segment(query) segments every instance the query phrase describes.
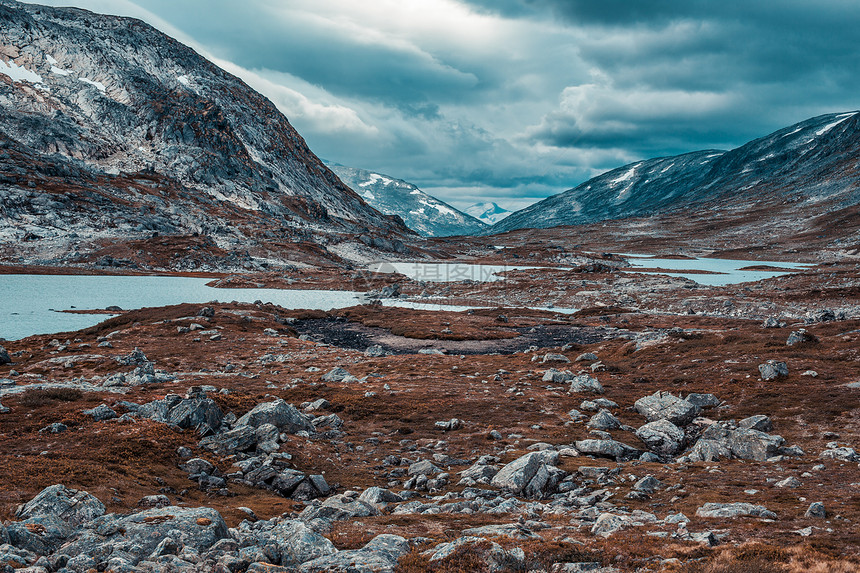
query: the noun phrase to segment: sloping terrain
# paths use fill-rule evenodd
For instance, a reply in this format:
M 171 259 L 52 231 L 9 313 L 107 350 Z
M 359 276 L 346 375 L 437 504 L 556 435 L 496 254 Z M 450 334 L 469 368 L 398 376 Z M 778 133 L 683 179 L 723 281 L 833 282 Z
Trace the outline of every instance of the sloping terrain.
M 503 208 L 494 202 L 483 202 L 474 204 L 465 210 L 466 213 L 489 225 L 495 224 L 511 214 L 511 211 Z
M 767 222 L 792 213 L 799 215 L 811 212 L 821 215 L 856 206 L 860 197 L 857 158 L 860 151 L 860 114 L 851 112 L 819 116 L 786 128 L 727 152 L 712 150 L 638 162 L 611 171 L 513 214 L 489 229 L 490 234 L 518 229 L 587 224 L 612 219 L 653 216 L 678 218 L 682 222 L 687 214 L 717 217 L 727 214 L 736 221 L 757 214 L 757 220 Z
M 422 191 L 411 183 L 366 170 L 333 164 L 329 166 L 344 182 L 361 195 L 364 200 L 384 214 L 399 216 L 408 227 L 424 236 L 447 236 L 476 234 L 486 227 L 485 223 Z
M 59 9 L 0 0 L 0 183 L 0 237 L 3 243 L 27 241 L 33 257 L 63 263 L 81 259 L 81 253 L 101 250 L 104 246 L 159 235 L 207 237 L 219 250 L 261 258 L 284 259 L 301 254 L 300 242 L 318 246 L 364 238 L 373 248 L 404 249 L 397 241 L 412 234 L 398 221 L 371 208 L 323 164 L 270 101 L 190 49 L 139 20 L 99 15 L 77 9 Z M 331 249 L 333 260 L 351 251 L 344 247 Z M 372 234 L 390 237 L 388 241 L 372 241 Z M 74 246 L 68 242 L 69 234 L 77 235 Z

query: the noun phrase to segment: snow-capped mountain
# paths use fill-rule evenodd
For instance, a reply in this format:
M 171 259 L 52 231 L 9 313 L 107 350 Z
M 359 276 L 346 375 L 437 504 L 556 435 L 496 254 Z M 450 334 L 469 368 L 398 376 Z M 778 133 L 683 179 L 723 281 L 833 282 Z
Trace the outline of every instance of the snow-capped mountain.
M 405 181 L 370 171 L 329 163 L 329 168 L 362 197 L 366 202 L 386 215 L 398 215 L 409 228 L 424 236 L 450 236 L 475 234 L 483 230 L 486 226 L 483 222 L 422 191 L 414 185 Z
M 473 205 L 464 210 L 466 213 L 487 224 L 492 225 L 502 220 L 513 212 L 503 208 L 494 202 L 481 202 Z
M 82 253 L 133 240 L 148 240 L 153 234 L 200 238 L 208 250 L 287 260 L 303 250 L 316 257 L 336 259 L 366 247 L 404 250 L 402 239 L 414 236 L 402 223 L 371 208 L 317 158 L 279 110 L 269 100 L 189 48 L 141 21 L 69 8 L 55 8 L 0 0 L 0 237 L 0 245 L 26 241 L 34 255 L 48 250 L 52 261 L 84 260 Z M 78 236 L 73 242 L 66 239 L 71 232 Z
M 786 204 L 794 205 L 797 212 L 812 204 L 822 213 L 856 205 L 860 199 L 860 173 L 857 169 L 857 159 L 860 155 L 860 111 L 817 116 L 729 151 L 709 150 L 633 163 L 605 173 L 563 193 L 548 198 L 513 214 L 487 231 L 493 233 L 525 228 L 545 228 L 696 209 L 732 210 L 742 216 L 754 210 L 773 209 Z

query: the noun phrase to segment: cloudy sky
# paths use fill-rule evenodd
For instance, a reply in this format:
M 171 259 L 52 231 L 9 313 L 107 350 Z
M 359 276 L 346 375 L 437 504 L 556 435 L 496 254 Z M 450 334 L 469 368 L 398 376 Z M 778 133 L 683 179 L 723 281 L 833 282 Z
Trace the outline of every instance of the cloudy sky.
M 412 182 L 460 208 L 486 199 L 514 209 L 572 187 L 597 174 L 635 160 L 709 148 L 727 149 L 817 114 L 857 109 L 860 90 L 860 3 L 855 0 L 776 0 L 764 2 L 741 0 L 307 0 L 41 0 L 51 5 L 73 5 L 97 11 L 139 17 L 196 49 L 273 100 L 321 158 L 346 165 L 370 169 Z

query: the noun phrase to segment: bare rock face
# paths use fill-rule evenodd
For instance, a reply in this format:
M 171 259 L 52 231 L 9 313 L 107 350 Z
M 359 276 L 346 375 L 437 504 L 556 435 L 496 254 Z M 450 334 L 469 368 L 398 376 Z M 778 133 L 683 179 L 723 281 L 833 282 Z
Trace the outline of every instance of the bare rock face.
M 237 245 L 260 239 L 293 243 L 303 240 L 328 244 L 370 235 L 386 236 L 390 248 L 405 250 L 401 238 L 413 236 L 398 219 L 385 216 L 370 207 L 317 158 L 279 110 L 270 101 L 190 49 L 139 20 L 96 14 L 78 9 L 56 8 L 0 0 L 0 204 L 0 222 L 14 219 L 23 225 L 0 224 L 0 243 L 28 242 L 30 252 L 39 253 L 74 232 L 81 251 L 86 251 L 90 240 L 146 240 L 156 235 L 197 237 L 196 246 L 224 259 L 233 251 L 232 264 L 242 267 Z M 114 257 L 108 263 L 125 264 Z
M 24 519 L 47 516 L 54 516 L 71 526 L 76 527 L 104 514 L 105 508 L 101 501 L 87 492 L 68 488 L 60 484 L 55 484 L 45 489 L 18 510 L 16 517 Z

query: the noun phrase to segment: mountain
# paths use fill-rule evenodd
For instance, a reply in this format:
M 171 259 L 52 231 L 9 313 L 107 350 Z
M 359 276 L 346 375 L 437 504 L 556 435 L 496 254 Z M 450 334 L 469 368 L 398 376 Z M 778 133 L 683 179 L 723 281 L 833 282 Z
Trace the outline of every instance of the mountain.
M 838 211 L 855 206 L 860 202 L 860 173 L 857 169 L 857 158 L 860 154 L 860 112 L 849 112 L 819 116 L 791 126 L 727 152 L 711 150 L 637 162 L 612 170 L 563 193 L 550 197 L 513 214 L 489 229 L 488 234 L 526 228 L 546 228 L 564 225 L 578 225 L 613 219 L 695 211 L 728 214 L 743 218 L 757 212 L 759 217 L 805 213 L 818 214 Z
M 472 205 L 465 210 L 466 213 L 487 224 L 492 225 L 505 218 L 513 212 L 499 206 L 494 202 L 484 202 Z
M 134 258 L 137 250 L 173 249 L 163 236 L 184 237 L 175 252 L 163 253 L 190 269 L 203 260 L 228 256 L 260 261 L 297 259 L 330 260 L 359 256 L 366 249 L 405 250 L 404 241 L 414 236 L 401 222 L 370 207 L 319 160 L 280 111 L 269 100 L 189 48 L 139 20 L 96 14 L 75 8 L 55 8 L 0 0 L 0 243 L 27 242 L 17 253 L 58 263 L 87 262 L 110 246 L 117 254 Z M 129 250 L 128 241 L 144 241 Z
M 425 193 L 412 184 L 402 180 L 365 170 L 334 164 L 328 165 L 344 182 L 361 195 L 367 203 L 386 215 L 398 215 L 409 228 L 424 236 L 436 237 L 475 234 L 484 230 L 486 226 L 483 222 Z

